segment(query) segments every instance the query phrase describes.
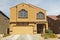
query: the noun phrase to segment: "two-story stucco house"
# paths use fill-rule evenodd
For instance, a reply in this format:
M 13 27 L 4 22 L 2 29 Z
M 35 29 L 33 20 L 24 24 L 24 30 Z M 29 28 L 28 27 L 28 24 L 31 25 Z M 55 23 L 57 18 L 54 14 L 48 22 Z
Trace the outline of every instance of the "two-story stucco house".
M 22 4 L 19 4 L 15 6 L 10 8 L 10 34 L 36 34 L 45 33 L 45 30 L 49 29 L 48 28 L 48 26 L 46 14 L 46 10 L 43 9 L 30 4 L 20 3 Z

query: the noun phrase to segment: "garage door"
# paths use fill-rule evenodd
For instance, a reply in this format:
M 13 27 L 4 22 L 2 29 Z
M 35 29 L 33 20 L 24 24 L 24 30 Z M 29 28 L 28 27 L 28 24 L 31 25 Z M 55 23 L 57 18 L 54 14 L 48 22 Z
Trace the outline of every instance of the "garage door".
M 12 34 L 33 34 L 33 27 L 31 26 L 24 26 L 18 27 L 20 26 L 16 27 L 13 27 L 13 31 Z

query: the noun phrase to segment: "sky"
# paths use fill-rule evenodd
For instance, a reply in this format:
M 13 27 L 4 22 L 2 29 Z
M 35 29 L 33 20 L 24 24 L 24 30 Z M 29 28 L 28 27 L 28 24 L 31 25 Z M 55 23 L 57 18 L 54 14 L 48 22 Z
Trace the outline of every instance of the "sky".
M 9 17 L 10 17 L 10 8 L 18 4 L 22 3 L 31 4 L 41 8 L 46 10 L 47 15 L 59 15 L 60 13 L 60 0 L 0 0 L 0 10 Z

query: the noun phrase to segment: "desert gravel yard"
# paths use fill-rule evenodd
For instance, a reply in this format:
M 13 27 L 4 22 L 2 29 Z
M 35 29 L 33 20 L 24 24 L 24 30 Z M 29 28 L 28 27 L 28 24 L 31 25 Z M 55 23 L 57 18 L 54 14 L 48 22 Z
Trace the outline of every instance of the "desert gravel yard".
M 0 40 L 60 40 L 60 39 L 56 38 L 50 38 L 46 39 L 42 38 L 40 34 L 36 35 L 13 35 L 5 37 L 1 39 Z

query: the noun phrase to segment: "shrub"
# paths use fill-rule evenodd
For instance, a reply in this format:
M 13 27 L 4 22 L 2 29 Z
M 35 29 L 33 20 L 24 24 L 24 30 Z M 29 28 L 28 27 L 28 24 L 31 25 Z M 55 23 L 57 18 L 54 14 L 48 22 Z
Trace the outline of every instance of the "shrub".
M 52 30 L 46 30 L 45 34 L 40 35 L 46 39 L 49 38 L 56 38 L 57 36 L 58 35 L 54 34 Z
M 51 38 L 56 38 L 58 36 L 56 34 L 52 34 L 48 37 Z
M 52 30 L 46 30 L 45 33 L 50 34 L 54 33 L 53 32 Z
M 45 33 L 46 34 L 42 34 L 40 35 L 46 39 L 48 39 L 48 35 Z
M 9 34 L 4 34 L 3 38 L 4 37 L 9 36 Z

